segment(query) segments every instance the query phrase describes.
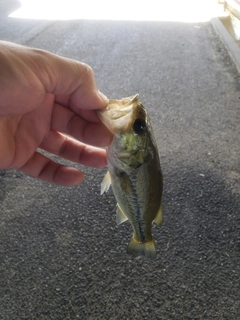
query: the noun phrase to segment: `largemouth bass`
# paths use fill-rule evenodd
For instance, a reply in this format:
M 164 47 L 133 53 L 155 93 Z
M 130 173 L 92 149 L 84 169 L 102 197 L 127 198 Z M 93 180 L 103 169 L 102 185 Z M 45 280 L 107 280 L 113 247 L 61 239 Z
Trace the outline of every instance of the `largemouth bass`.
M 114 135 L 113 141 L 107 148 L 108 171 L 101 185 L 101 194 L 108 190 L 111 185 L 114 194 L 117 201 L 117 213 L 116 217 L 117 225 L 127 220 L 131 223 L 133 230 L 133 235 L 127 249 L 127 253 L 155 258 L 156 252 L 153 238 L 151 232 L 152 221 L 161 227 L 162 221 L 162 208 L 161 201 L 163 185 L 163 181 L 158 152 L 149 117 L 145 109 L 141 103 L 137 95 L 117 100 L 110 100 L 108 107 L 104 110 L 98 112 L 99 116 L 102 121 Z

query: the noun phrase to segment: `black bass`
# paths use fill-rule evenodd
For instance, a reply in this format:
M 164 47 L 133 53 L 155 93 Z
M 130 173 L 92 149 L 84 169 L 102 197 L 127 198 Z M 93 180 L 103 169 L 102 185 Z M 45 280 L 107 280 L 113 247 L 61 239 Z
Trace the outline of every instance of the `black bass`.
M 144 107 L 140 102 L 138 94 L 136 95 L 118 100 L 110 100 L 108 107 L 104 110 L 98 112 L 99 116 L 102 121 L 114 135 L 113 141 L 107 148 L 108 171 L 101 185 L 101 194 L 108 190 L 111 184 L 117 203 L 117 214 L 116 219 L 118 224 L 127 220 L 131 223 L 133 230 L 133 236 L 127 249 L 127 253 L 146 256 L 152 258 L 156 258 L 156 252 L 153 238 L 151 232 L 152 221 L 161 227 L 162 221 L 162 208 L 161 201 L 163 185 L 163 181 L 158 152 L 149 117 Z

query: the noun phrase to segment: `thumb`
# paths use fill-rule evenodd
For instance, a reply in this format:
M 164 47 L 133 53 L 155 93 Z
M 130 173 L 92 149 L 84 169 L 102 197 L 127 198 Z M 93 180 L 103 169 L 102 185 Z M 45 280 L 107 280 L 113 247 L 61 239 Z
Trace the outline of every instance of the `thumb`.
M 96 85 L 95 80 L 94 73 L 91 67 L 86 64 L 79 62 L 74 61 L 75 68 L 71 75 L 74 82 L 70 85 L 71 89 L 69 94 L 70 98 L 69 103 L 71 108 L 75 111 L 79 109 L 87 109 L 91 110 L 102 109 L 108 106 L 109 101 L 107 97 L 102 93 L 98 89 Z M 75 82 L 73 77 L 73 76 L 75 76 Z
M 32 49 L 32 55 L 36 54 L 39 62 L 35 67 L 37 68 L 36 73 L 45 88 L 46 92 L 56 95 L 69 96 L 69 103 L 71 108 L 75 111 L 82 109 L 89 109 L 93 110 L 98 109 L 102 109 L 106 107 L 108 103 L 107 97 L 100 92 L 97 87 L 95 81 L 94 73 L 91 67 L 84 63 L 71 59 L 62 57 L 46 51 L 37 49 Z

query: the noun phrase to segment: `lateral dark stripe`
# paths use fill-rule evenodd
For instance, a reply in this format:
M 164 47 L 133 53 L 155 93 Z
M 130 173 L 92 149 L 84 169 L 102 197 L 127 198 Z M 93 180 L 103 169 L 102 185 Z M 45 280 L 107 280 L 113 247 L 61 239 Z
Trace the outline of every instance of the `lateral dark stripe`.
M 134 205 L 134 206 L 136 210 L 136 215 L 138 228 L 139 230 L 140 238 L 141 242 L 145 242 L 146 240 L 144 230 L 144 226 L 143 221 L 141 217 L 141 212 L 139 203 L 138 198 L 138 197 L 135 186 L 136 178 L 136 174 L 133 175 L 132 174 L 130 178 L 132 190 Z

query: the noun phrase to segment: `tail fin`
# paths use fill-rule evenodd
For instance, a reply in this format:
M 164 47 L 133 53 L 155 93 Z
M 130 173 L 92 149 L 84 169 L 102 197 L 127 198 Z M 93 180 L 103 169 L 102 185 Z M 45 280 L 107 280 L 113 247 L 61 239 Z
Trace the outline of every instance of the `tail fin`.
M 155 259 L 156 257 L 156 251 L 153 238 L 151 241 L 144 243 L 136 241 L 133 236 L 127 248 L 127 253 L 139 256 L 140 255 L 144 256 L 148 258 Z

